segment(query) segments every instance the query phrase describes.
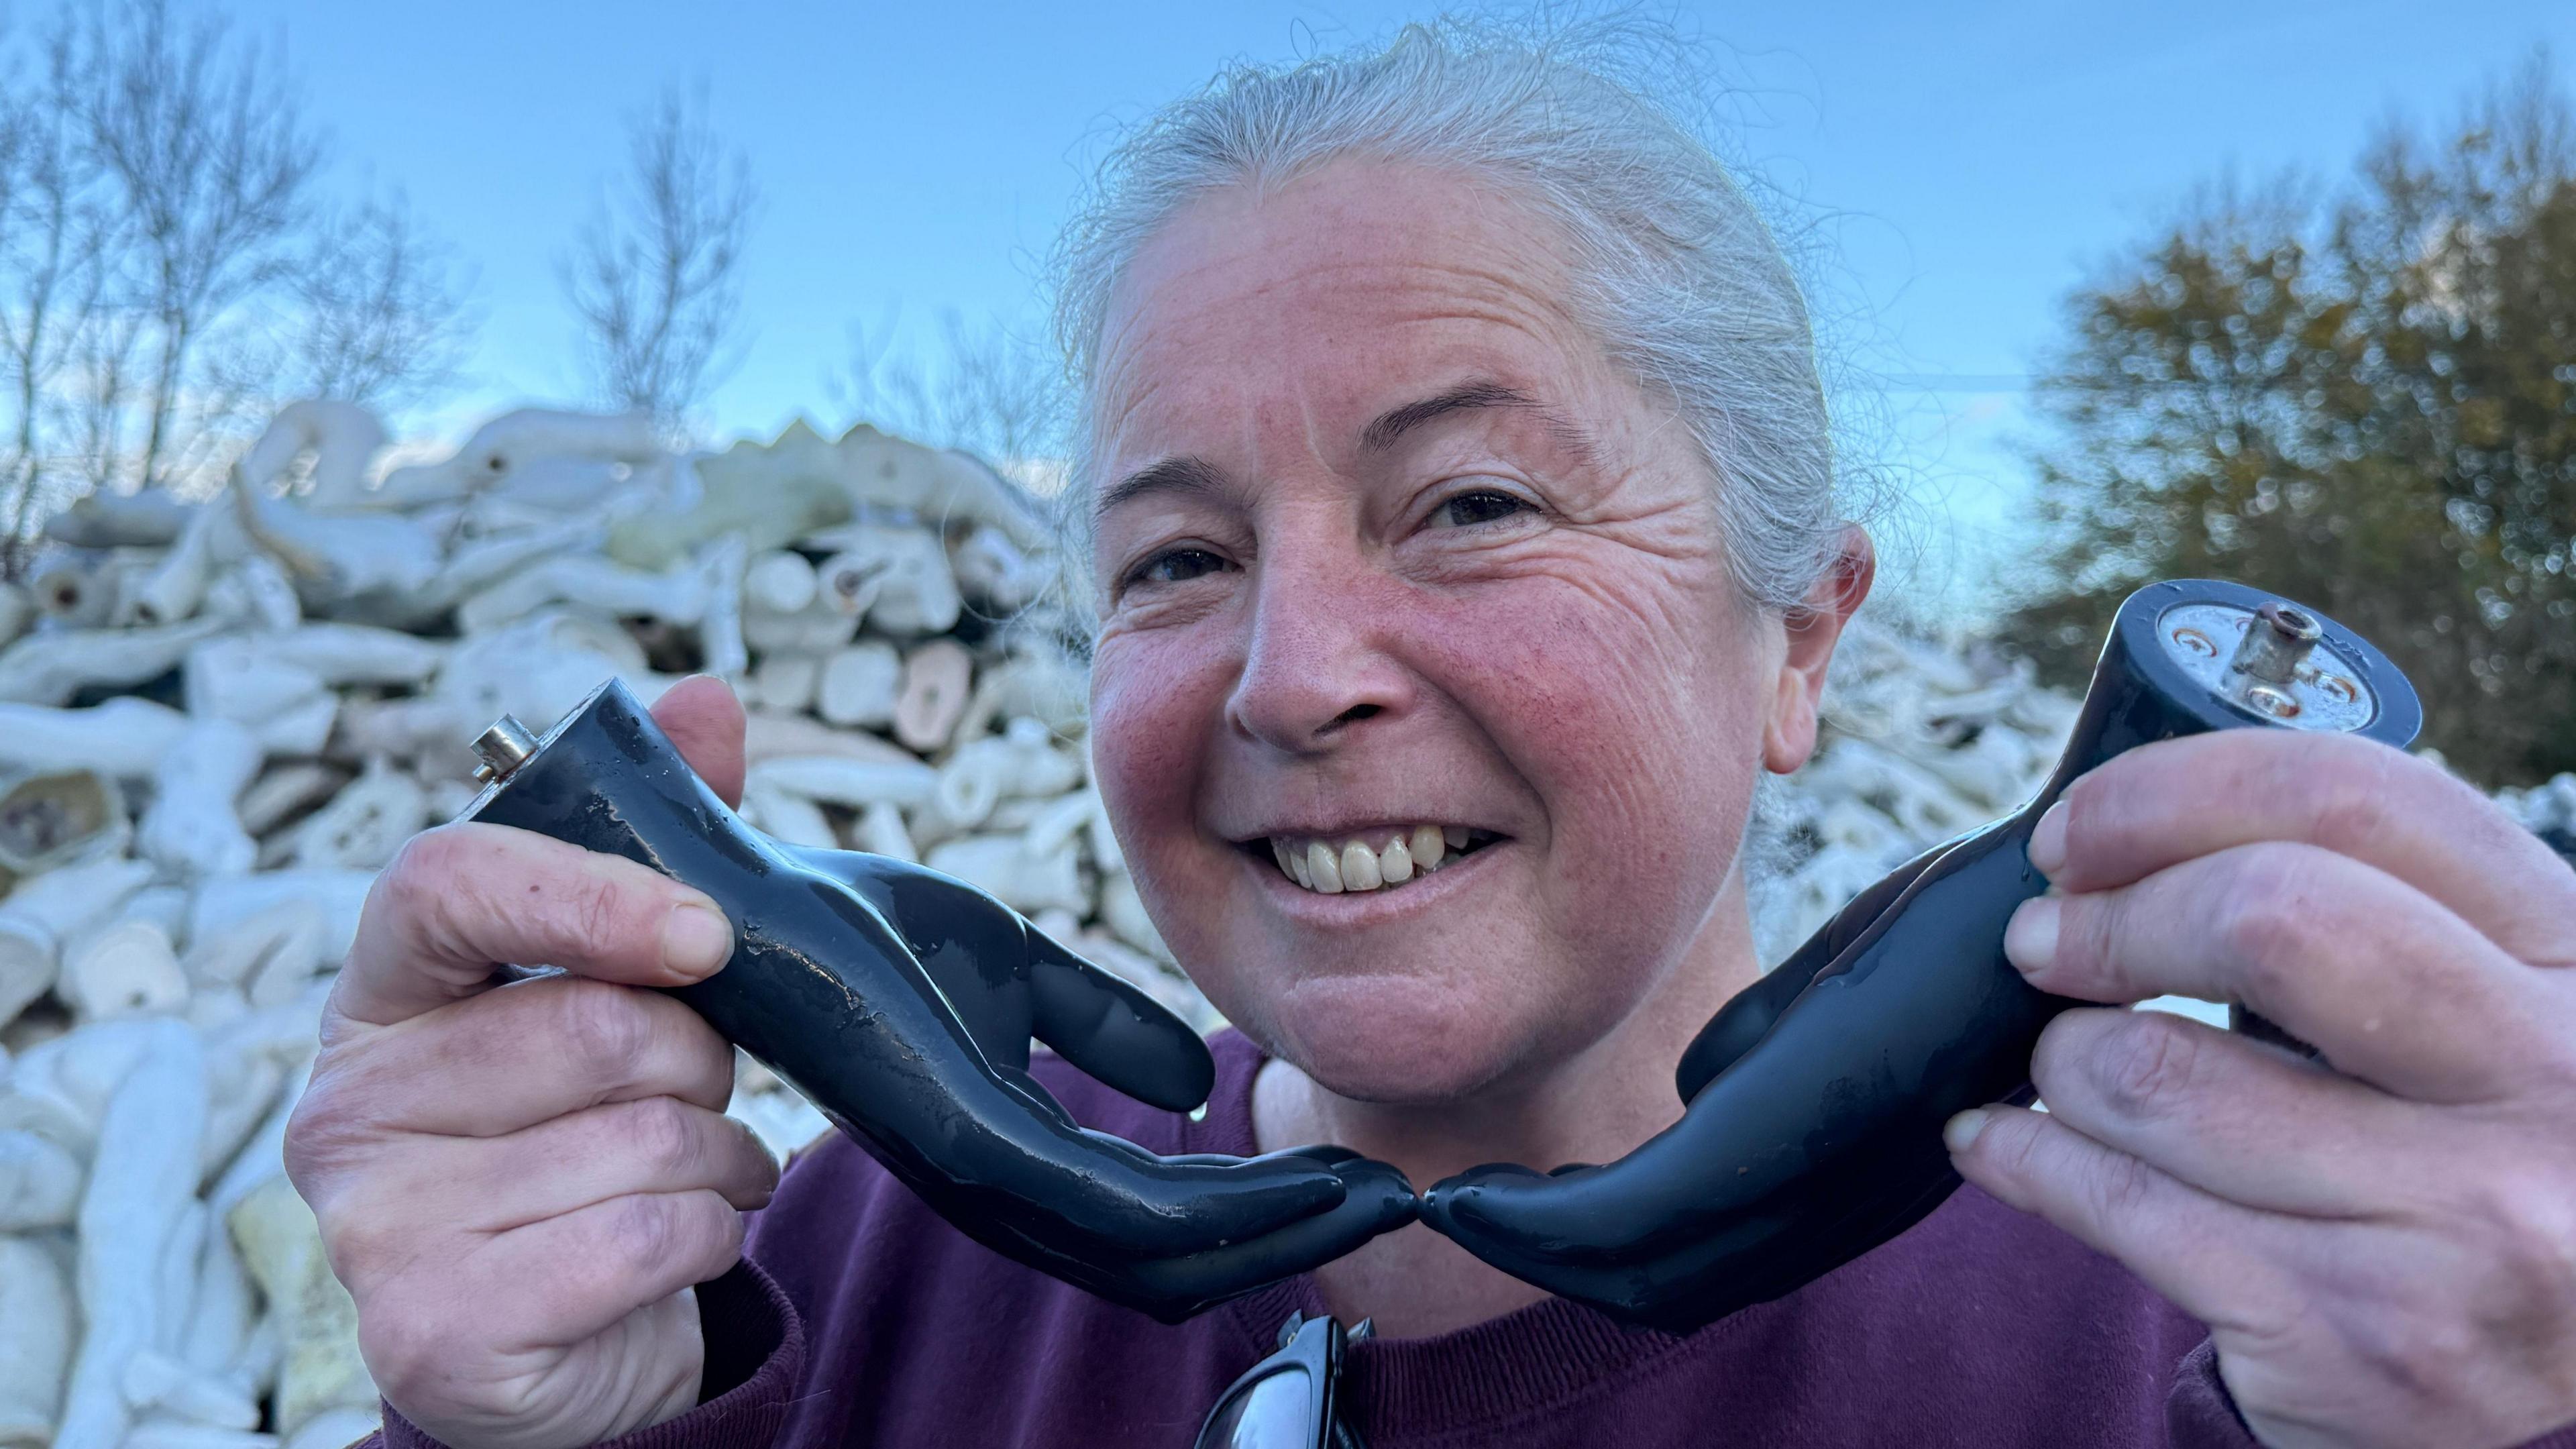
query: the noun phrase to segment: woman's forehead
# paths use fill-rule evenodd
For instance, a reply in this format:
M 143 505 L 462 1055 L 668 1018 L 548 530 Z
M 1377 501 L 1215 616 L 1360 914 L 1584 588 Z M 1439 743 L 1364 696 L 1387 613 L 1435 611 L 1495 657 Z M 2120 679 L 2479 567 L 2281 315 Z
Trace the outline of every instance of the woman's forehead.
M 1266 195 L 1241 186 L 1200 198 L 1174 217 L 1137 253 L 1105 319 L 1095 397 L 1102 444 L 1116 451 L 1135 446 L 1138 432 L 1194 431 L 1227 414 L 1229 428 L 1255 421 L 1246 411 L 1293 410 L 1301 421 L 1356 426 L 1413 394 L 1474 375 L 1544 392 L 1561 392 L 1601 361 L 1599 350 L 1564 303 L 1566 269 L 1550 228 L 1527 206 L 1469 177 L 1406 164 L 1341 162 Z

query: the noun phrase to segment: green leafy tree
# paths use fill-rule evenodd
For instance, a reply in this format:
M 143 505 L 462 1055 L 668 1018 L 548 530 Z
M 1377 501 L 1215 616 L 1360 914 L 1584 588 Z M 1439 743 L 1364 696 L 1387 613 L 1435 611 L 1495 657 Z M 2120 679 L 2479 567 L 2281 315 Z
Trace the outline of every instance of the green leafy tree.
M 2293 184 L 2206 191 L 2179 225 L 2137 249 L 2069 303 L 2071 336 L 2036 391 L 2050 434 L 2037 451 L 2040 517 L 2051 537 L 2026 604 L 2007 620 L 2006 636 L 2060 680 L 2080 680 L 2121 597 L 2157 577 L 2216 576 L 2260 586 L 2320 607 L 2380 644 L 2413 679 L 2428 706 L 2424 739 L 2470 776 L 2500 785 L 2576 768 L 2576 123 L 2542 56 L 2479 97 L 2447 140 L 2393 126 L 2370 146 L 2352 183 L 2331 194 Z

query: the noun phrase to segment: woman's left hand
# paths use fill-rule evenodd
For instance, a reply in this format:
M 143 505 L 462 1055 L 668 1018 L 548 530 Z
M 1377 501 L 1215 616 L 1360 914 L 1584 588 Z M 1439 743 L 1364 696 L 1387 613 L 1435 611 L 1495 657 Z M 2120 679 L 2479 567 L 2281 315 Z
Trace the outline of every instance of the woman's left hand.
M 2475 791 L 2429 764 L 2359 739 L 2246 728 L 2130 750 L 2074 784 L 2037 830 L 2029 852 L 2056 892 L 2021 907 L 2006 950 L 2031 983 L 2053 993 L 2115 1004 L 2174 994 L 2240 1003 L 2321 1050 L 2319 1063 L 2167 1013 L 2077 1009 L 2059 1016 L 2038 1042 L 2032 1073 L 2048 1113 L 2001 1107 L 1960 1114 L 1947 1135 L 1966 1179 L 2107 1252 L 2211 1328 L 2224 1382 L 2256 1435 L 2271 1445 L 2512 1446 L 2576 1420 L 2576 969 L 2576 873 Z

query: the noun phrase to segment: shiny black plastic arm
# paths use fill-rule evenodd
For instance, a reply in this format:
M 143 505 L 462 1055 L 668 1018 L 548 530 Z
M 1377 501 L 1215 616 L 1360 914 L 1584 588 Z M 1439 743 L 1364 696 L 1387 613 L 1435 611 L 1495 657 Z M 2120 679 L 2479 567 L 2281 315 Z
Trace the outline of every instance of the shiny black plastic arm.
M 1423 1219 L 1486 1261 L 1525 1280 L 1639 1323 L 1679 1333 L 1790 1292 L 1895 1236 L 1937 1207 L 1957 1185 L 1939 1130 L 1959 1110 L 2027 1095 L 2030 1053 L 2045 1023 L 2074 1002 L 2035 991 L 2004 958 L 2001 937 L 2014 909 L 2047 886 L 2028 862 L 2027 841 L 2040 816 L 2074 778 L 2138 744 L 2211 729 L 2274 726 L 2238 679 L 2194 667 L 2183 633 L 2275 602 L 2252 590 L 2213 581 L 2177 581 L 2143 589 L 2122 607 L 2058 771 L 2023 811 L 1918 858 L 1855 900 L 1776 970 L 1723 1007 L 1684 1055 L 1676 1079 L 1687 1106 L 1681 1121 L 1617 1162 L 1542 1174 L 1514 1165 L 1481 1166 L 1440 1182 L 1424 1198 Z M 2412 689 L 2375 648 L 2325 620 L 2324 639 L 2376 706 L 2367 721 L 2339 727 L 2402 746 L 2421 718 Z
M 638 861 L 709 893 L 735 924 L 736 953 L 722 972 L 673 993 L 794 1086 L 949 1221 L 987 1246 L 1110 1299 L 1172 1321 L 1336 1257 L 1414 1217 L 1413 1191 L 1394 1168 L 1330 1147 L 1246 1159 L 1166 1158 L 1077 1125 L 1026 1071 L 1032 1037 L 1107 1084 L 1156 1106 L 1183 1111 L 1205 1100 L 1214 1073 L 1204 1042 L 1145 993 L 1082 960 L 976 887 L 907 863 L 853 852 L 794 849 L 751 829 L 711 793 L 625 688 L 611 680 L 480 797 L 463 818 L 519 827 Z

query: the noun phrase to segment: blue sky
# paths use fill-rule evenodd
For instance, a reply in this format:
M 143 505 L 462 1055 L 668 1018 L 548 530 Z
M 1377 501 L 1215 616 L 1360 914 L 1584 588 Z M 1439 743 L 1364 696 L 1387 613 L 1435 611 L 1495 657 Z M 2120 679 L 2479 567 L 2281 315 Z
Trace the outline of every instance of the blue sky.
M 423 426 L 456 430 L 504 401 L 578 399 L 581 374 L 555 268 L 622 157 L 621 122 L 667 83 L 704 84 L 717 126 L 747 153 L 765 197 L 747 266 L 748 349 L 708 410 L 717 435 L 771 431 L 799 413 L 839 422 L 827 378 L 848 357 L 850 323 L 898 323 L 923 337 L 946 309 L 1035 328 L 1037 267 L 1086 166 L 1118 123 L 1199 82 L 1224 58 L 1277 59 L 1380 35 L 1428 7 L 1374 3 L 903 4 L 446 3 L 401 5 L 232 0 L 228 8 L 249 34 L 280 39 L 332 141 L 337 183 L 395 185 L 475 271 L 483 324 L 466 396 Z M 2016 385 L 2052 339 L 2061 298 L 2095 266 L 2224 167 L 2258 175 L 2291 164 L 2338 175 L 2375 125 L 2394 114 L 2446 120 L 2464 92 L 2546 43 L 2564 83 L 2576 75 L 2576 5 L 2567 1 L 2104 4 L 1812 3 L 1671 6 L 1747 83 L 1756 105 L 1736 144 L 1777 184 L 1836 217 L 1829 310 L 1845 318 L 1835 344 L 1882 378 L 1892 425 L 1868 447 L 1908 487 L 1919 553 L 1906 587 L 1931 607 L 1972 609 L 1989 563 L 2009 551 L 2024 486 L 2012 440 L 2029 432 Z

